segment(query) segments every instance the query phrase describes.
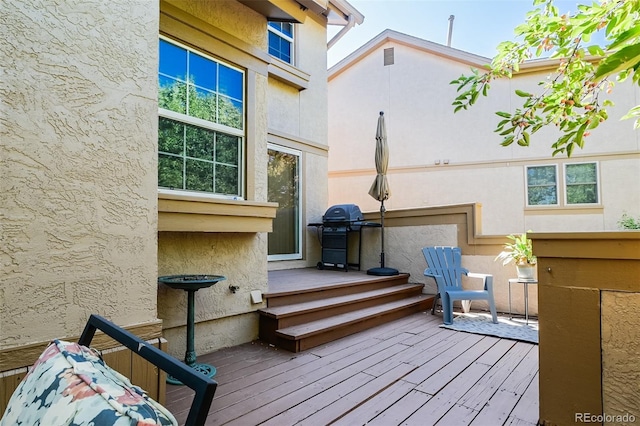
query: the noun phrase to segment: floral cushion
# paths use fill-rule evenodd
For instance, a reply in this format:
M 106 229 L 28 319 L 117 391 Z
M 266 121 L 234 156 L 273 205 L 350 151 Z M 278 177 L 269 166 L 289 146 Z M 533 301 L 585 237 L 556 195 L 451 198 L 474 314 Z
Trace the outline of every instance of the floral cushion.
M 127 378 L 106 365 L 95 351 L 75 343 L 54 340 L 46 349 L 12 395 L 4 415 L 0 421 L 0 426 L 6 426 L 19 424 L 30 425 L 177 425 L 177 421 L 169 411 L 151 398 L 140 388 L 131 384 Z

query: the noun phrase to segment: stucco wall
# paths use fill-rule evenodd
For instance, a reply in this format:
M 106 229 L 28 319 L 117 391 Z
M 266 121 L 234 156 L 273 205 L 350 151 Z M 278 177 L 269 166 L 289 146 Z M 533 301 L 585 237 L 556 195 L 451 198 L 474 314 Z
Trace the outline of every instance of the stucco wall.
M 232 346 L 239 343 L 249 341 L 257 337 L 257 318 L 252 312 L 265 304 L 251 304 L 250 292 L 254 289 L 264 293 L 267 289 L 266 252 L 266 235 L 262 233 L 188 233 L 160 232 L 158 248 L 159 275 L 186 274 L 202 274 L 222 275 L 228 278 L 209 288 L 201 289 L 195 293 L 195 319 L 198 324 L 196 335 L 196 351 L 203 353 L 222 347 Z M 158 314 L 164 321 L 164 333 L 170 344 L 169 352 L 181 359 L 184 354 L 185 330 L 187 306 L 187 296 L 185 291 L 172 289 L 160 284 L 158 288 Z M 230 290 L 229 286 L 239 287 L 235 294 Z
M 328 96 L 326 46 L 327 40 L 326 22 L 324 18 L 314 14 L 310 14 L 304 25 L 296 27 L 299 38 L 297 45 L 298 59 L 295 64 L 302 70 L 311 75 L 308 88 L 303 91 L 299 92 L 299 107 L 300 125 L 299 136 L 324 146 L 328 146 Z M 277 128 L 281 123 L 270 122 L 270 126 Z M 324 173 L 319 179 L 326 181 Z
M 531 229 L 538 232 L 597 230 L 617 230 L 617 222 L 625 211 L 632 215 L 640 214 L 640 133 L 634 130 L 632 122 L 619 120 L 640 98 L 640 89 L 629 81 L 618 85 L 610 96 L 617 105 L 610 110 L 610 119 L 586 138 L 585 149 L 575 151 L 571 159 L 562 156 L 552 157 L 551 145 L 559 135 L 554 127 L 544 128 L 532 138 L 532 146 L 525 148 L 517 146 L 500 147 L 501 138 L 493 131 L 499 119 L 494 112 L 512 110 L 519 100 L 514 93 L 514 89 L 537 90 L 537 82 L 545 78 L 544 71 L 520 75 L 510 81 L 493 81 L 489 98 L 481 97 L 473 108 L 454 114 L 451 103 L 456 97 L 456 88 L 448 82 L 470 72 L 470 66 L 402 43 L 387 41 L 354 60 L 351 65 L 329 76 L 329 204 L 356 203 L 364 210 L 376 210 L 378 203 L 366 194 L 375 176 L 374 157 L 376 124 L 379 111 L 385 111 L 390 157 L 388 176 L 392 195 L 384 204 L 390 209 L 477 202 L 484 206 L 483 231 L 485 235 L 503 235 Z M 560 171 L 565 162 L 595 161 L 599 164 L 601 206 L 538 209 L 526 208 L 526 166 L 557 164 Z M 383 50 L 394 48 L 394 65 L 383 66 Z
M 509 312 L 509 279 L 516 278 L 517 274 L 516 267 L 512 264 L 503 266 L 500 261 L 495 261 L 495 255 L 488 256 L 470 255 L 468 256 L 463 256 L 463 266 L 473 272 L 484 273 L 493 275 L 493 284 L 494 298 L 497 311 L 507 313 Z M 523 284 L 515 283 L 511 285 L 511 310 L 512 314 L 525 315 L 525 289 Z M 538 285 L 529 283 L 527 291 L 528 314 L 531 316 L 538 316 Z M 479 289 L 482 287 L 482 281 L 478 279 L 466 279 L 464 283 L 470 288 Z M 488 304 L 483 301 L 474 301 L 471 307 L 477 306 L 481 309 L 488 309 Z
M 435 282 L 425 277 L 423 273 L 427 265 L 421 251 L 423 247 L 430 245 L 436 245 L 457 246 L 457 225 L 425 225 L 421 226 L 385 227 L 385 266 L 395 268 L 402 272 L 411 273 L 410 282 L 426 283 L 425 293 L 435 294 L 437 292 Z M 362 254 L 363 259 L 362 271 L 380 266 L 381 242 L 380 238 L 381 228 L 363 228 L 362 233 Z
M 603 412 L 611 416 L 633 415 L 640 424 L 640 362 L 640 318 L 637 314 L 640 310 L 640 292 L 632 293 L 609 291 L 603 291 L 601 296 L 602 326 L 602 333 Z
M 236 233 L 160 232 L 158 236 L 158 275 L 191 274 L 203 274 L 222 275 L 228 278 L 212 287 L 200 290 L 196 294 L 196 353 L 202 353 L 252 340 L 257 337 L 257 321 L 254 311 L 264 305 L 251 303 L 250 291 L 258 290 L 264 293 L 267 289 L 267 254 L 266 233 Z M 212 2 L 208 1 L 185 2 L 181 1 L 165 2 L 187 14 L 192 26 L 199 27 L 211 38 L 218 38 L 220 32 L 262 49 L 266 48 L 266 18 L 235 1 Z M 248 179 L 252 182 L 247 194 L 247 199 L 266 202 L 267 186 L 266 162 L 267 152 L 267 74 L 251 70 L 246 73 L 247 84 L 246 109 L 252 111 L 253 121 L 247 124 L 247 135 L 245 143 Z M 157 301 L 159 318 L 163 319 L 163 332 L 169 343 L 169 353 L 181 359 L 185 353 L 187 298 L 185 291 L 171 289 L 159 283 Z M 161 20 L 160 31 L 182 40 L 236 65 L 246 63 L 245 53 L 239 45 L 225 51 L 222 55 L 202 40 L 189 40 L 194 33 L 181 31 L 179 27 L 167 26 Z M 162 10 L 169 16 L 179 13 L 161 3 Z M 230 291 L 230 285 L 240 287 L 235 294 Z
M 3 1 L 3 24 L 0 28 L 0 54 L 3 70 L 0 92 L 2 116 L 0 155 L 0 349 L 79 334 L 90 313 L 103 314 L 122 326 L 156 320 L 157 126 L 157 46 L 158 4 L 153 1 L 33 1 Z
M 320 248 L 314 227 L 307 227 L 308 223 L 321 222 L 322 216 L 328 207 L 328 128 L 326 64 L 326 24 L 325 19 L 310 12 L 303 25 L 295 25 L 295 55 L 294 64 L 297 69 L 310 75 L 307 89 L 299 90 L 273 78 L 269 78 L 268 95 L 268 131 L 285 136 L 272 138 L 271 143 L 299 150 L 302 154 L 302 173 L 300 182 L 302 186 L 302 227 L 303 239 L 302 260 L 271 261 L 267 267 L 271 270 L 295 268 L 314 266 L 321 259 Z
M 327 166 L 328 159 L 326 155 L 315 155 L 307 157 L 310 159 L 305 163 L 306 177 L 306 198 L 305 202 L 307 209 L 304 225 L 308 223 L 317 223 L 322 221 L 322 216 L 328 207 L 328 187 L 327 179 L 321 179 L 320 176 L 327 176 L 328 164 Z M 305 256 L 308 263 L 314 264 L 321 260 L 321 247 L 318 239 L 318 235 L 314 227 L 307 227 L 305 247 L 307 251 Z
M 318 220 L 326 206 L 327 190 L 326 35 L 326 27 L 323 19 L 308 17 L 303 25 L 296 25 L 296 68 L 311 76 L 306 90 L 301 90 L 269 75 L 267 67 L 267 21 L 265 17 L 236 1 L 205 1 L 187 2 L 172 0 L 160 3 L 163 14 L 160 24 L 160 31 L 246 70 L 246 107 L 248 111 L 246 146 L 247 199 L 253 201 L 267 201 L 267 143 L 279 144 L 302 152 L 302 177 L 303 221 Z M 198 273 L 224 275 L 228 280 L 196 293 L 196 352 L 201 353 L 249 341 L 258 337 L 257 309 L 265 304 L 251 304 L 250 291 L 267 292 L 267 233 L 238 233 L 160 232 L 158 239 L 158 275 Z M 170 344 L 170 354 L 181 358 L 184 353 L 186 314 L 186 294 L 160 285 L 158 289 L 158 316 L 164 320 L 164 333 Z M 304 267 L 316 263 L 314 243 L 305 235 L 304 260 L 289 262 L 274 262 L 274 268 Z M 173 15 L 180 16 L 176 21 L 186 22 L 189 28 L 170 20 Z M 231 284 L 240 288 L 235 294 L 228 289 Z
M 266 27 L 266 21 L 264 17 L 235 0 L 218 0 L 214 1 L 204 0 L 162 0 L 162 1 L 175 6 L 185 11 L 191 15 L 244 41 L 250 45 L 255 46 L 263 50 L 267 50 Z
M 438 289 L 434 279 L 424 276 L 424 271 L 428 266 L 421 250 L 427 246 L 460 246 L 458 225 L 453 224 L 436 225 L 385 226 L 385 266 L 397 269 L 401 272 L 410 274 L 410 282 L 425 284 L 423 292 L 427 294 L 435 294 Z M 476 254 L 463 252 L 462 265 L 471 272 L 484 273 L 493 275 L 494 295 L 497 311 L 502 312 L 509 312 L 509 290 L 508 279 L 517 277 L 514 264 L 504 266 L 494 260 L 499 249 L 497 245 L 493 255 Z M 366 270 L 370 268 L 379 267 L 381 247 L 380 228 L 365 228 L 362 232 L 362 250 L 361 269 Z M 525 314 L 524 305 L 525 292 L 522 284 L 513 284 L 511 288 L 511 309 L 513 314 Z M 538 292 L 537 285 L 528 285 L 528 314 L 536 317 L 538 310 L 537 296 Z M 463 277 L 464 288 L 477 289 L 482 288 L 482 280 Z M 355 262 L 357 256 L 357 237 L 353 236 L 350 248 L 352 255 L 350 260 Z M 472 309 L 488 309 L 488 304 L 483 301 L 473 301 Z

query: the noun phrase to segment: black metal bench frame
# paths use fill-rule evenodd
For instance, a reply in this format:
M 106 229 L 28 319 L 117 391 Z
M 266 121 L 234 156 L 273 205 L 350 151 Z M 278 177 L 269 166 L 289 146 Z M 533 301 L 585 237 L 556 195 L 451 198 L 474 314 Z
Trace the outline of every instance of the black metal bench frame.
M 194 398 L 186 422 L 186 426 L 197 425 L 204 425 L 217 387 L 217 382 L 165 353 L 156 347 L 151 345 L 129 332 L 98 315 L 92 314 L 88 320 L 84 330 L 78 342 L 81 345 L 89 347 L 97 329 L 100 330 L 132 351 L 153 364 L 195 391 Z

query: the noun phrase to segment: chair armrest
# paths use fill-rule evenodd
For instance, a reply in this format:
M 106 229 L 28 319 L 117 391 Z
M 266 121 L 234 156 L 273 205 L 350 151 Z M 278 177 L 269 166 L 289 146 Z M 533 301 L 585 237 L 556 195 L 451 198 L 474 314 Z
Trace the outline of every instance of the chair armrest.
M 484 289 L 492 293 L 493 289 L 493 275 L 491 274 L 468 272 L 467 276 L 471 278 L 478 278 L 483 279 Z
M 444 298 L 444 292 L 446 291 L 447 287 L 443 276 L 434 272 L 429 268 L 428 268 L 424 270 L 424 275 L 428 277 L 434 278 L 436 282 L 437 288 L 438 293 Z
M 432 272 L 430 268 L 426 268 L 428 269 L 425 269 L 423 274 L 426 276 L 434 278 L 439 275 Z
M 195 391 L 194 399 L 191 406 L 186 423 L 188 425 L 203 425 L 205 421 L 217 387 L 217 382 L 146 342 L 131 333 L 100 316 L 92 314 L 88 320 L 84 330 L 78 342 L 81 345 L 89 347 L 97 329 L 100 330 L 129 349 L 177 379 L 187 386 Z

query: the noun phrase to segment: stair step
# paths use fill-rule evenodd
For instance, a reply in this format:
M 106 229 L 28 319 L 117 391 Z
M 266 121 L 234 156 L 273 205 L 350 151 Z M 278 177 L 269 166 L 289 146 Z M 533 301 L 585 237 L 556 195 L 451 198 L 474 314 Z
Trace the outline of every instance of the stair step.
M 433 299 L 432 295 L 421 295 L 390 302 L 383 304 L 338 315 L 328 318 L 277 330 L 276 335 L 282 339 L 291 340 L 300 340 L 309 338 L 322 333 L 360 323 L 373 318 L 379 317 L 408 309 L 413 308 L 417 311 L 421 309 L 427 309 Z M 361 330 L 353 329 L 356 331 L 349 332 L 343 335 L 345 335 Z
M 390 287 L 351 294 L 316 300 L 269 308 L 265 308 L 258 311 L 261 315 L 265 315 L 275 319 L 280 319 L 312 312 L 320 311 L 351 304 L 381 298 L 388 296 L 406 293 L 411 293 L 419 291 L 423 288 L 423 284 L 411 284 L 407 283 Z
M 321 345 L 364 330 L 384 324 L 414 313 L 430 309 L 433 302 L 433 295 L 422 294 L 423 284 L 409 283 L 410 274 L 403 273 L 393 276 L 374 276 L 361 273 L 350 273 L 313 270 L 309 268 L 294 271 L 270 272 L 270 278 L 277 282 L 272 291 L 264 294 L 267 304 L 266 308 L 259 310 L 259 339 L 291 352 L 298 352 Z
M 384 276 L 380 277 L 354 274 L 347 276 L 347 273 L 341 273 L 344 274 L 341 281 L 319 286 L 311 286 L 304 289 L 304 284 L 300 284 L 300 288 L 294 290 L 264 293 L 264 296 L 269 308 L 307 302 L 369 291 L 376 289 L 385 288 L 408 283 L 409 274 L 403 273 L 393 276 Z M 344 281 L 350 278 L 354 281 Z

